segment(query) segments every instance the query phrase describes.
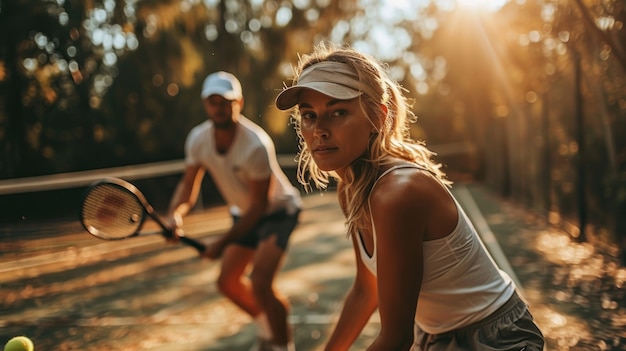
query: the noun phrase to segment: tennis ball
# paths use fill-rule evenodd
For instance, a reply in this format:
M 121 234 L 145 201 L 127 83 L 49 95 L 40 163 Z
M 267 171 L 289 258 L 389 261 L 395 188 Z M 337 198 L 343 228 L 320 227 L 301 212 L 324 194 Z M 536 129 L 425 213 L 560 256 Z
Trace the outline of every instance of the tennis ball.
M 28 337 L 24 336 L 16 336 L 8 341 L 4 348 L 4 351 L 34 351 L 34 346 L 32 341 Z

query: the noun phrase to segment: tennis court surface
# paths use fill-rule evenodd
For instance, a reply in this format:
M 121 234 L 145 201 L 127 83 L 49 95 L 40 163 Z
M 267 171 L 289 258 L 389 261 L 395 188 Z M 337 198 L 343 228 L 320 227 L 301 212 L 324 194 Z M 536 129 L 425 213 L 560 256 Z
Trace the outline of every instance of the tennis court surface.
M 152 350 L 247 351 L 253 342 L 254 334 L 249 318 L 217 292 L 214 282 L 219 270 L 219 263 L 198 258 L 195 250 L 187 246 L 166 244 L 159 236 L 135 238 L 112 242 L 96 239 L 83 230 L 78 221 L 64 220 L 5 226 L 0 229 L 0 345 L 15 335 L 27 335 L 34 341 L 36 350 L 131 351 Z M 615 288 L 619 280 L 626 281 L 626 270 L 611 265 L 611 258 L 597 248 L 581 245 L 573 246 L 559 233 L 528 219 L 527 215 L 499 200 L 478 185 L 457 185 L 455 192 L 484 237 L 485 243 L 498 263 L 521 283 L 524 294 L 532 305 L 534 315 L 546 335 L 551 350 L 621 350 L 626 344 L 626 317 L 623 290 Z M 277 282 L 280 290 L 289 297 L 292 307 L 290 319 L 298 351 L 317 351 L 327 337 L 354 274 L 354 259 L 334 193 L 307 195 L 301 223 L 294 233 L 289 252 Z M 230 219 L 224 207 L 215 207 L 193 213 L 185 222 L 186 235 L 196 238 L 206 238 L 220 233 L 230 225 Z M 375 315 L 352 350 L 360 350 L 376 335 L 378 323 Z M 574 250 L 568 258 L 554 259 L 549 255 L 562 250 Z M 587 275 L 603 273 L 600 282 Z M 575 309 L 584 304 L 584 298 L 589 308 Z

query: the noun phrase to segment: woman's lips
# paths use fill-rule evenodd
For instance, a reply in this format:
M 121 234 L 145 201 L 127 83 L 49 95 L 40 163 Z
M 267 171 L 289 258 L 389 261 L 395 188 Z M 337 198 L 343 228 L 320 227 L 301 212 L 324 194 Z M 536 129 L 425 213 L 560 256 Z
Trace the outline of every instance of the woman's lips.
M 319 154 L 329 153 L 330 152 L 335 151 L 339 148 L 333 146 L 327 145 L 320 145 L 313 148 L 313 152 Z

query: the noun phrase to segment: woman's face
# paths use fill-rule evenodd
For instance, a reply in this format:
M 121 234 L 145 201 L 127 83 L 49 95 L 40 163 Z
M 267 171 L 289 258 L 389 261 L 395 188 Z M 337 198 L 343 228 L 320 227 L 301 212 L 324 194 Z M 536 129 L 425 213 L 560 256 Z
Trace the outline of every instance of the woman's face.
M 364 154 L 368 147 L 370 136 L 376 130 L 362 109 L 358 98 L 350 100 L 339 100 L 306 88 L 300 95 L 298 104 L 301 117 L 301 133 L 314 161 L 322 171 L 335 171 L 341 178 L 353 161 L 354 161 Z

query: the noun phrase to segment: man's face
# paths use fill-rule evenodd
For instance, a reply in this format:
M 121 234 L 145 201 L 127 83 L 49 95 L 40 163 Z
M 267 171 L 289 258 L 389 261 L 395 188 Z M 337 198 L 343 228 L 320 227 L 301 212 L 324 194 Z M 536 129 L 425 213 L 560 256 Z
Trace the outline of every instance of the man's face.
M 242 100 L 229 100 L 219 95 L 212 95 L 203 100 L 203 105 L 208 118 L 212 120 L 217 128 L 228 128 L 234 125 L 238 121 L 242 106 Z

